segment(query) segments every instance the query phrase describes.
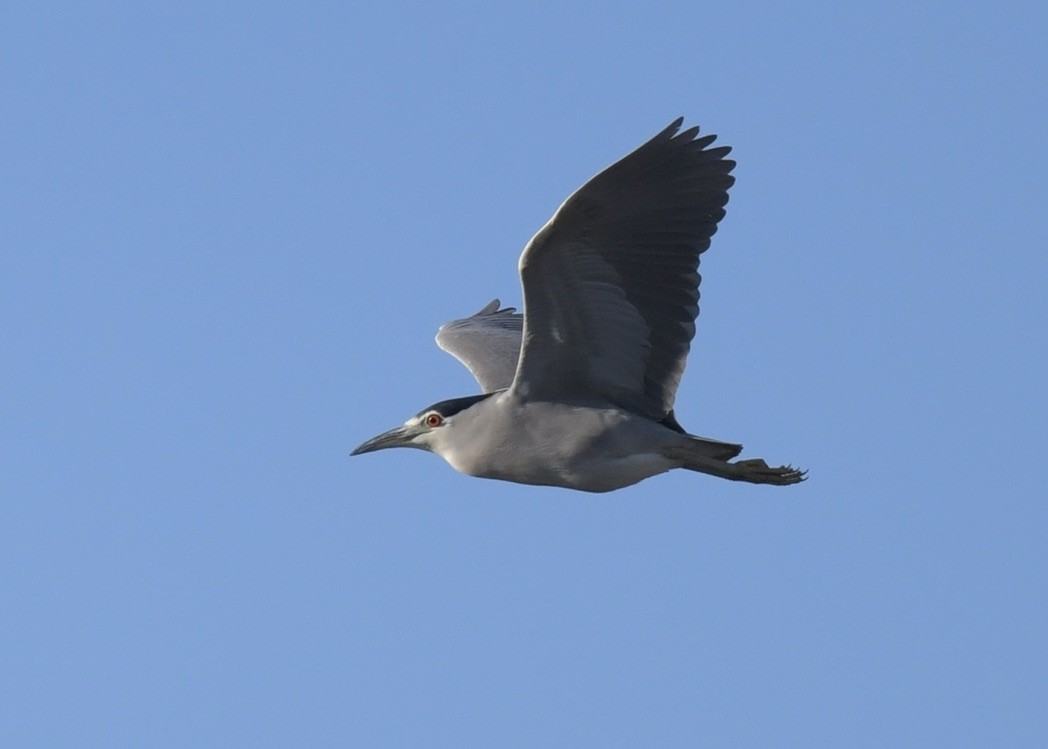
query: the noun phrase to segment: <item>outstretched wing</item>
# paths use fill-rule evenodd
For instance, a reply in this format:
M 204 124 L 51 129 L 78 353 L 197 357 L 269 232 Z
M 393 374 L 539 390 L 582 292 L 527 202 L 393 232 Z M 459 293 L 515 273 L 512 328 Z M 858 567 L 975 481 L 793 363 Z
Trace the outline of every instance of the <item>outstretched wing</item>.
M 528 244 L 519 262 L 525 303 L 523 346 L 512 389 L 528 399 L 602 398 L 659 421 L 671 412 L 695 328 L 699 295 L 699 255 L 708 248 L 728 200 L 734 162 L 726 158 L 730 147 L 710 147 L 716 136 L 698 137 L 697 126 L 679 133 L 680 118 L 641 147 L 598 174 L 568 198 L 551 219 Z
M 446 323 L 438 331 L 436 341 L 439 347 L 452 355 L 468 368 L 477 380 L 485 393 L 508 388 L 513 380 L 519 357 L 524 316 L 515 313 L 515 308 L 499 309 L 500 301 L 495 299 L 474 315 Z

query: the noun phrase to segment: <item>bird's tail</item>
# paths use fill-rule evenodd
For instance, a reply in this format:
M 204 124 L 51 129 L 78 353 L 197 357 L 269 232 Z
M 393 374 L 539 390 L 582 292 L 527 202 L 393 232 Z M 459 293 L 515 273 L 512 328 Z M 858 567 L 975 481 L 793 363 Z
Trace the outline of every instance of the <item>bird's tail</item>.
M 706 460 L 728 461 L 741 453 L 743 446 L 739 444 L 729 443 L 688 434 L 682 448 L 682 452 L 686 457 L 699 458 Z
M 741 452 L 743 446 L 685 434 L 685 440 L 664 449 L 665 456 L 679 463 L 679 467 L 731 480 L 765 484 L 786 485 L 797 483 L 805 479 L 806 472 L 789 466 L 769 467 L 763 459 L 744 460 L 733 463 L 727 462 Z

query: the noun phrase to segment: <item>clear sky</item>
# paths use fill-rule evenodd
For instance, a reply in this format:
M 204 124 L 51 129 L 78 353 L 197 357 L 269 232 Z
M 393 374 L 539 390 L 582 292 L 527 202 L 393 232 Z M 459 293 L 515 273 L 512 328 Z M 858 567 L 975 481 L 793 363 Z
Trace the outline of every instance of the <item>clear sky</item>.
M 228 746 L 962 747 L 1048 745 L 1046 551 L 1048 156 L 1045 145 L 1048 15 L 1044 2 L 875 4 L 839 3 L 103 3 L 24 3 L 4 10 L 0 41 L 0 737 L 3 747 Z M 462 477 L 435 456 L 404 449 L 349 459 L 350 449 L 435 401 L 477 392 L 470 375 L 431 342 L 438 325 L 498 298 L 519 305 L 518 253 L 568 192 L 681 115 L 733 146 L 738 165 L 727 216 L 703 261 L 703 311 L 676 413 L 690 431 L 747 445 L 745 454 L 809 467 L 810 481 L 790 488 L 743 485 L 681 471 L 605 496 Z

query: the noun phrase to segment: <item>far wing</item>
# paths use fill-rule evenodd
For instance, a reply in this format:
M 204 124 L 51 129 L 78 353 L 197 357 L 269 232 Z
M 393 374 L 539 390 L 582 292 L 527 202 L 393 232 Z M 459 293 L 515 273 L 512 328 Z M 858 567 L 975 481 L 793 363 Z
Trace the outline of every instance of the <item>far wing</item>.
M 470 370 L 485 392 L 491 392 L 509 387 L 513 380 L 519 357 L 523 325 L 523 316 L 515 313 L 515 308 L 499 309 L 500 301 L 495 299 L 474 315 L 446 323 L 438 330 L 435 343 L 443 350 L 451 354 Z

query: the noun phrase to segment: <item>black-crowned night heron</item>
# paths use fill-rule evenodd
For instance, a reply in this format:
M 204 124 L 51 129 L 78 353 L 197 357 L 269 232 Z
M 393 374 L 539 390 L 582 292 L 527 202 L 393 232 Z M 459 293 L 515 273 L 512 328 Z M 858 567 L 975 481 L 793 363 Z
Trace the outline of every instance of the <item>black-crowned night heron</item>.
M 678 467 L 735 480 L 784 486 L 802 481 L 806 473 L 788 466 L 771 468 L 761 458 L 731 462 L 742 446 L 688 434 L 677 422 L 672 409 L 699 313 L 699 261 L 724 214 L 735 163 L 727 158 L 730 147 L 710 147 L 716 136 L 698 137 L 698 126 L 679 133 L 682 117 L 628 156 L 596 175 L 566 200 L 528 244 L 519 260 L 525 314 L 499 308 L 497 299 L 471 317 L 444 325 L 436 342 L 473 372 L 484 393 L 434 403 L 398 427 L 361 444 L 352 455 L 393 447 L 414 447 L 437 453 L 460 472 L 474 476 L 600 492 L 621 488 Z

